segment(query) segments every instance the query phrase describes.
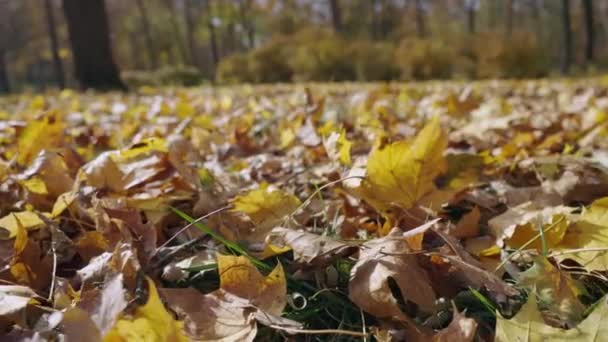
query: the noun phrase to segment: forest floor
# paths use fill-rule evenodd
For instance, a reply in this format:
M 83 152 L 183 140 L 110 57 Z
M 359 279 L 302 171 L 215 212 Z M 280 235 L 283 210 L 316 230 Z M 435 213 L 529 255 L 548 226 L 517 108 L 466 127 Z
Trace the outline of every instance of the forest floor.
M 309 84 L 176 89 L 143 88 L 129 93 L 62 92 L 0 96 L 0 259 L 0 339 L 24 338 L 121 341 L 250 340 L 371 341 L 481 341 L 608 340 L 608 327 L 599 323 L 608 318 L 608 191 L 608 78 L 562 80 L 412 83 L 408 84 Z

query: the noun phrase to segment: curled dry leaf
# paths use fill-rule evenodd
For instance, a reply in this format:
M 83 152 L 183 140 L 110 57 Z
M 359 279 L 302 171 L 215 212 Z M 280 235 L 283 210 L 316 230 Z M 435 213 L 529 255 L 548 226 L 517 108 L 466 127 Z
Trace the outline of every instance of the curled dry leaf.
M 183 322 L 176 321 L 170 313 L 166 309 L 161 301 L 155 286 L 152 280 L 147 277 L 148 291 L 148 298 L 146 303 L 142 306 L 136 308 L 134 315 L 130 317 L 125 315 L 118 320 L 114 326 L 105 337 L 105 341 L 114 341 L 118 342 L 123 341 L 138 341 L 188 341 L 187 337 L 182 333 Z
M 362 245 L 358 261 L 352 269 L 349 284 L 349 298 L 356 304 L 365 311 L 380 318 L 393 318 L 399 320 L 408 321 L 407 317 L 399 307 L 400 298 L 395 298 L 390 283 L 394 281 L 399 288 L 404 299 L 414 303 L 423 311 L 432 313 L 435 303 L 435 294 L 425 270 L 419 265 L 416 255 L 412 255 L 408 244 L 405 238 L 401 236 L 401 230 L 393 229 L 387 236 L 369 241 Z
M 217 259 L 218 271 L 220 275 L 220 288 L 232 294 L 248 300 L 254 305 L 265 311 L 275 315 L 280 315 L 287 302 L 286 290 L 287 291 L 285 274 L 281 265 L 279 263 L 274 270 L 265 277 L 261 274 L 246 256 L 227 256 L 218 254 Z
M 270 188 L 266 185 L 262 185 L 259 189 L 252 190 L 245 194 L 237 196 L 233 201 L 234 206 L 234 210 L 247 214 L 255 224 L 254 230 L 249 238 L 252 241 L 263 241 L 267 233 L 276 226 L 281 224 L 287 216 L 293 213 L 299 207 L 301 203 L 298 198 L 293 195 L 280 190 Z
M 578 262 L 590 271 L 604 271 L 608 270 L 608 230 L 608 196 L 593 202 L 582 214 L 577 222 L 570 226 L 560 245 L 556 248 L 558 260 L 563 260 L 569 258 Z M 569 253 L 560 255 L 559 252 L 568 250 L 581 250 L 577 253 Z
M 537 296 L 539 300 L 539 307 L 550 312 L 548 319 L 561 325 L 564 324 L 569 327 L 573 326 L 582 319 L 585 309 L 584 305 L 580 301 L 578 297 L 584 294 L 584 287 L 580 284 L 567 273 L 558 269 L 549 262 L 546 258 L 540 257 L 535 257 L 533 266 L 520 274 L 519 285 L 531 288 Z
M 539 208 L 532 202 L 527 202 L 509 209 L 504 213 L 491 219 L 488 223 L 494 235 L 497 239 L 497 245 L 502 246 L 505 244 L 515 248 L 525 246 L 539 250 L 541 250 L 542 246 L 541 230 L 548 248 L 554 247 L 560 243 L 564 237 L 570 221 L 570 216 L 573 211 L 573 208 L 562 206 Z
M 450 325 L 446 328 L 440 331 L 432 337 L 432 342 L 470 342 L 474 341 L 476 334 L 478 324 L 474 319 L 468 318 L 454 306 L 453 309 L 453 317 Z
M 159 289 L 162 296 L 167 302 L 169 307 L 183 320 L 185 332 L 191 339 L 207 341 L 224 341 L 228 342 L 253 341 L 257 333 L 255 314 L 256 309 L 247 300 L 224 291 L 220 290 L 204 295 L 194 288 L 172 289 Z
M 294 261 L 303 267 L 308 268 L 317 268 L 326 266 L 332 262 L 337 258 L 346 257 L 356 252 L 358 247 L 344 243 L 328 237 L 303 231 L 298 231 L 286 228 L 278 227 L 272 230 L 267 237 L 266 242 L 266 248 L 267 254 L 275 254 L 275 252 L 285 252 L 285 245 L 293 250 L 294 256 Z
M 38 303 L 39 296 L 29 287 L 16 285 L 0 285 L 0 319 L 6 319 L 10 316 L 18 313 L 25 309 L 29 305 Z
M 514 336 L 519 336 L 522 342 L 542 342 L 547 341 L 554 342 L 563 341 L 586 342 L 603 341 L 608 339 L 608 326 L 604 323 L 608 317 L 608 304 L 605 297 L 601 299 L 599 303 L 588 316 L 579 324 L 574 328 L 566 330 L 550 326 L 545 323 L 542 315 L 538 308 L 535 296 L 531 295 L 517 314 L 512 319 L 505 319 L 498 312 L 497 317 L 496 333 L 495 342 L 502 342 L 512 341 Z

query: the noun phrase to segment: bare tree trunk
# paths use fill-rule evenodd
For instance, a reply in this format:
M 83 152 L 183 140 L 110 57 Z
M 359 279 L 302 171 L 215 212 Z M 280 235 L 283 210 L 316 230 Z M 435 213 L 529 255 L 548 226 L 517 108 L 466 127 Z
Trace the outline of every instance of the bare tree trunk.
M 192 64 L 198 66 L 198 58 L 196 45 L 195 38 L 195 31 L 196 25 L 195 20 L 192 14 L 193 8 L 192 4 L 192 0 L 184 0 L 184 16 L 186 31 L 186 39 L 190 55 L 190 59 L 192 62 Z
M 476 9 L 475 5 L 472 0 L 471 2 L 467 7 L 467 26 L 468 32 L 471 36 L 475 33 L 476 29 Z
M 217 32 L 215 27 L 215 23 L 213 21 L 213 16 L 212 5 L 211 0 L 207 0 L 205 3 L 206 9 L 209 14 L 209 19 L 207 24 L 209 32 L 209 44 L 211 48 L 211 54 L 213 66 L 213 71 L 218 66 L 220 59 L 220 55 L 217 40 Z
M 251 6 L 251 0 L 240 0 L 239 3 L 239 12 L 241 23 L 247 35 L 248 45 L 250 49 L 255 47 L 255 28 L 250 18 L 248 12 Z
M 585 30 L 586 40 L 585 45 L 585 60 L 587 64 L 593 62 L 594 56 L 595 35 L 594 28 L 593 2 L 592 0 L 591 0 L 583 0 L 583 6 L 585 21 Z
M 45 11 L 46 13 L 48 30 L 53 62 L 56 81 L 59 88 L 65 88 L 65 79 L 63 65 L 60 58 L 56 26 L 51 0 L 45 0 Z
M 335 32 L 340 32 L 342 27 L 342 20 L 341 9 L 340 5 L 339 0 L 329 0 L 331 13 L 332 25 L 334 29 Z
M 375 39 L 379 38 L 378 19 L 376 9 L 378 5 L 378 0 L 371 0 L 371 11 L 370 9 L 371 17 L 371 36 L 374 40 Z
M 141 21 L 144 37 L 149 58 L 150 65 L 150 69 L 156 69 L 158 66 L 158 58 L 156 50 L 154 45 L 146 7 L 142 0 L 136 0 L 137 5 Z
M 73 54 L 75 74 L 82 87 L 104 90 L 115 89 L 127 89 L 120 78 L 118 68 L 113 59 L 110 40 L 108 20 L 104 0 L 63 0 L 63 7 L 67 24 L 68 32 Z
M 10 85 L 9 81 L 7 68 L 5 56 L 5 51 L 0 50 L 0 93 L 8 93 L 10 90 Z
M 562 12 L 561 16 L 562 22 L 562 36 L 563 38 L 561 56 L 561 70 L 564 74 L 568 73 L 571 63 L 572 39 L 571 25 L 570 10 L 570 4 L 569 0 L 562 0 Z
M 505 29 L 507 37 L 511 37 L 512 36 L 513 28 L 513 0 L 507 0 L 506 5 L 506 16 L 505 21 L 506 19 L 505 25 Z
M 424 10 L 422 7 L 422 1 L 420 0 L 415 0 L 415 14 L 416 26 L 417 34 L 419 38 L 423 38 L 427 36 L 424 14 Z
M 174 1 L 168 0 L 164 0 L 164 4 L 167 9 L 170 13 L 170 22 L 175 39 L 183 64 L 190 64 L 189 57 L 188 53 L 186 51 L 185 42 L 184 44 L 178 21 L 177 16 L 173 2 Z

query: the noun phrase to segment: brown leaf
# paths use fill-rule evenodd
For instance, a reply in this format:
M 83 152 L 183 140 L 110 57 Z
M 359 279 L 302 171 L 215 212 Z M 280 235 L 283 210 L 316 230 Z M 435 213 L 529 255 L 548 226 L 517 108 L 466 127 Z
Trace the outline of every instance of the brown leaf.
M 324 267 L 333 262 L 336 258 L 347 257 L 356 252 L 358 248 L 355 246 L 346 244 L 328 237 L 302 231 L 298 231 L 281 227 L 277 227 L 272 230 L 266 239 L 266 244 L 272 248 L 288 246 L 293 250 L 294 256 L 294 261 L 306 268 L 317 268 Z
M 452 321 L 448 327 L 435 334 L 432 338 L 432 342 L 471 342 L 474 340 L 477 328 L 477 323 L 474 319 L 468 318 L 454 307 L 454 313 Z
M 254 317 L 255 310 L 247 300 L 222 290 L 204 295 L 194 288 L 176 289 L 165 288 L 167 289 L 159 289 L 161 296 L 167 301 L 168 307 L 175 312 L 184 323 L 184 329 L 189 338 L 200 340 L 219 340 L 228 342 L 253 341 L 257 333 L 256 321 Z
M 394 318 L 407 321 L 407 318 L 399 308 L 399 298 L 395 298 L 391 289 L 390 282 L 394 281 L 399 288 L 404 298 L 418 305 L 421 310 L 427 312 L 432 312 L 435 304 L 435 294 L 425 270 L 419 265 L 416 256 L 412 254 L 407 242 L 401 235 L 401 230 L 394 229 L 385 237 L 371 240 L 363 244 L 360 252 L 359 259 L 352 269 L 349 284 L 349 298 L 365 311 L 380 318 Z

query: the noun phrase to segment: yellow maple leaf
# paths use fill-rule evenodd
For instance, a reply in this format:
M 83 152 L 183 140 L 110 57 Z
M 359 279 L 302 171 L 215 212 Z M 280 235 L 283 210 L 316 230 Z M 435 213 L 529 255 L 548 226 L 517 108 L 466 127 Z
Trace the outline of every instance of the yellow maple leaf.
M 15 148 L 12 152 L 17 155 L 17 162 L 22 165 L 29 165 L 34 159 L 40 151 L 46 148 L 58 146 L 62 142 L 64 134 L 64 124 L 56 114 L 50 114 L 45 116 L 40 120 L 30 122 L 19 137 Z
M 135 342 L 188 341 L 182 330 L 183 322 L 177 321 L 172 316 L 165 308 L 161 301 L 153 281 L 149 278 L 147 278 L 149 290 L 149 295 L 146 304 L 136 309 L 135 315 L 131 318 L 123 317 L 117 321 L 115 325 L 105 337 L 103 341 L 110 342 L 119 342 L 124 341 Z
M 250 300 L 255 306 L 269 313 L 280 316 L 286 304 L 286 280 L 284 272 L 280 262 L 271 273 L 264 277 L 246 256 L 240 256 L 222 255 L 218 254 L 217 259 L 218 271 L 220 275 L 220 288 L 242 298 Z
M 589 271 L 603 271 L 608 270 L 608 250 L 604 250 L 608 243 L 608 196 L 593 202 L 581 215 L 579 220 L 574 224 L 570 226 L 559 246 L 558 245 L 555 251 L 577 249 L 581 249 L 580 253 L 570 253 L 556 256 L 560 260 L 569 258 L 578 262 L 582 265 Z
M 286 216 L 291 214 L 298 208 L 301 203 L 299 199 L 293 195 L 280 190 L 271 190 L 268 186 L 263 184 L 259 189 L 253 190 L 243 195 L 238 196 L 233 200 L 234 210 L 247 214 L 258 227 L 260 229 L 273 228 L 274 225 L 285 219 Z
M 447 136 L 441 128 L 439 118 L 436 116 L 423 128 L 411 144 L 404 141 L 399 141 L 372 152 L 367 163 L 367 176 L 363 184 L 363 197 L 376 207 L 384 207 L 391 203 L 404 208 L 410 208 L 422 197 L 435 189 L 434 180 L 438 175 L 446 171 L 447 165 L 443 153 L 447 145 Z
M 17 234 L 21 224 L 21 226 L 28 230 L 33 230 L 39 228 L 45 224 L 40 218 L 37 213 L 30 211 L 24 211 L 18 212 L 11 213 L 1 218 L 0 219 L 0 232 L 3 229 L 9 233 L 4 238 L 10 239 L 14 238 Z
M 545 323 L 542 315 L 538 308 L 535 296 L 530 295 L 527 302 L 513 318 L 508 320 L 497 314 L 495 342 L 503 342 L 516 340 L 523 342 L 543 342 L 547 341 L 554 342 L 581 342 L 604 341 L 608 339 L 608 326 L 602 323 L 608 319 L 608 306 L 605 296 L 594 309 L 591 314 L 573 329 L 566 330 L 550 326 Z

